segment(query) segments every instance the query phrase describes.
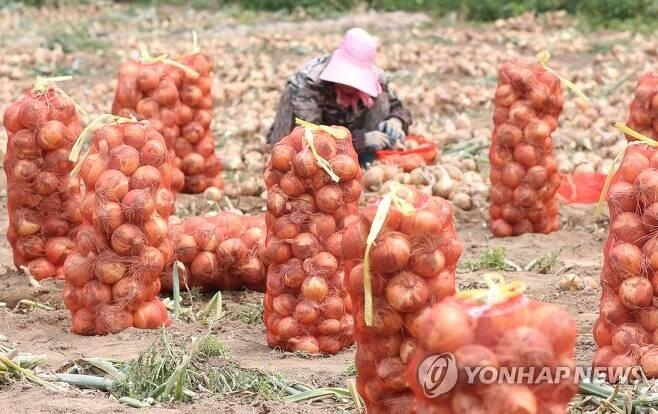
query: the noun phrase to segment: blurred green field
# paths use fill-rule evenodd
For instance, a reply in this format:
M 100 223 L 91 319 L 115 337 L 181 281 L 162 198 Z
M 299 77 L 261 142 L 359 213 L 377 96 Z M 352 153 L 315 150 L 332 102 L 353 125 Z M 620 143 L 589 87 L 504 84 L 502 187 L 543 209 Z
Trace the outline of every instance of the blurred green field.
M 303 9 L 310 14 L 315 14 L 345 12 L 355 8 L 366 8 L 381 11 L 422 11 L 437 15 L 456 14 L 461 18 L 477 21 L 488 21 L 515 16 L 527 12 L 539 13 L 548 11 L 563 10 L 580 18 L 583 23 L 595 28 L 603 27 L 624 28 L 635 30 L 653 30 L 658 27 L 658 1 L 652 0 L 301 0 L 297 1 L 291 0 L 114 0 L 123 3 L 136 3 L 157 5 L 170 4 L 201 8 L 219 8 L 229 6 L 238 6 L 246 9 L 272 11 L 292 11 L 296 9 Z M 64 6 L 68 4 L 92 3 L 96 0 L 0 0 L 0 6 L 16 5 L 22 3 L 29 6 Z

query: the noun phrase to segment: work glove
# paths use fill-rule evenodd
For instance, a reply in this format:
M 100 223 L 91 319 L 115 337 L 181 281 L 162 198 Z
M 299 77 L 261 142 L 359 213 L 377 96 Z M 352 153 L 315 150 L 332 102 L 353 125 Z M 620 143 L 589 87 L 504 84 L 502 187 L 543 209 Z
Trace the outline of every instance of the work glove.
M 366 148 L 372 151 L 380 150 L 386 148 L 390 147 L 391 144 L 389 136 L 385 133 L 380 131 L 371 131 L 364 134 L 364 143 Z
M 391 146 L 395 145 L 396 142 L 404 143 L 406 135 L 403 129 L 403 125 L 401 120 L 395 117 L 392 117 L 387 120 L 382 122 L 378 125 L 378 129 L 386 134 L 390 137 L 391 141 Z

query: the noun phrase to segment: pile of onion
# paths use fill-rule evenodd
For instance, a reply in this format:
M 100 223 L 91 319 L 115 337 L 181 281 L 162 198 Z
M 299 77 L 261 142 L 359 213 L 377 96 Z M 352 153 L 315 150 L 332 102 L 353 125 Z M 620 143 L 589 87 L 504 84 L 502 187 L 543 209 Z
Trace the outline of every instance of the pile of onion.
M 186 66 L 187 70 L 158 59 L 126 62 L 120 68 L 112 112 L 125 117 L 133 116 L 141 120 L 149 120 L 151 126 L 161 133 L 165 140 L 174 167 L 172 187 L 175 192 L 194 193 L 201 193 L 209 187 L 223 188 L 221 174 L 222 165 L 215 151 L 215 143 L 211 130 L 213 102 L 211 93 L 213 62 L 208 55 L 200 52 L 182 56 L 176 61 Z
M 421 329 L 420 318 L 435 303 L 455 293 L 455 272 L 458 260 L 462 252 L 462 246 L 455 231 L 451 204 L 444 199 L 428 196 L 409 186 L 403 186 L 396 191 L 397 196 L 406 202 L 410 211 L 400 209 L 396 203 L 390 207 L 383 225 L 369 253 L 372 306 L 372 322 L 369 327 L 365 320 L 364 260 L 367 240 L 375 215 L 382 204 L 381 198 L 372 200 L 355 220 L 350 223 L 342 234 L 341 247 L 346 263 L 345 270 L 346 280 L 354 311 L 355 326 L 357 382 L 359 393 L 363 397 L 370 412 L 397 412 L 388 410 L 401 398 L 412 398 L 406 375 L 406 368 L 417 347 L 419 338 L 429 333 Z M 412 412 L 411 408 L 399 412 Z
M 196 287 L 211 291 L 224 290 L 235 290 L 244 287 L 261 292 L 265 291 L 265 267 L 262 260 L 266 234 L 264 216 L 241 216 L 226 211 L 213 216 L 189 217 L 182 220 L 170 220 L 169 228 L 175 245 L 174 260 L 180 261 L 185 267 L 185 274 L 179 274 L 181 286 Z M 161 278 L 163 292 L 172 290 L 172 262 L 167 267 Z
M 63 278 L 63 265 L 74 244 L 77 229 L 81 222 L 80 205 L 80 187 L 78 178 L 68 176 L 74 165 L 68 160 L 71 147 L 82 130 L 74 102 L 56 86 L 35 85 L 34 89 L 27 91 L 25 95 L 8 107 L 3 116 L 3 124 L 8 134 L 7 151 L 3 161 L 4 169 L 7 179 L 8 213 L 9 219 L 7 238 L 12 248 L 14 264 L 18 268 L 25 266 L 36 280 L 52 277 Z
M 658 75 L 652 72 L 646 72 L 639 80 L 636 86 L 634 98 L 630 105 L 629 116 L 626 124 L 633 129 L 654 140 L 658 139 Z M 627 140 L 632 141 L 636 139 L 626 134 Z
M 500 66 L 494 106 L 494 131 L 489 155 L 490 161 L 491 198 L 490 209 L 491 231 L 495 237 L 506 237 L 529 233 L 549 233 L 559 229 L 557 190 L 562 182 L 553 153 L 551 133 L 556 129 L 563 104 L 563 96 L 559 78 L 548 72 L 540 65 L 531 65 L 514 61 L 507 61 Z
M 264 257 L 267 268 L 267 281 L 264 302 L 264 320 L 267 332 L 267 343 L 271 348 L 279 347 L 288 351 L 334 354 L 353 343 L 352 303 L 346 289 L 340 243 L 344 226 L 356 217 L 361 190 L 361 170 L 347 128 L 334 127 L 331 134 L 321 130 L 298 127 L 273 148 L 264 176 L 268 192 L 266 220 L 267 236 Z M 326 161 L 325 168 L 321 167 L 310 146 L 309 134 L 320 158 Z M 333 179 L 327 170 L 335 174 Z
M 640 363 L 648 378 L 658 377 L 658 366 L 654 366 L 656 359 L 643 357 L 644 353 L 658 345 L 658 310 L 654 299 L 658 292 L 658 239 L 655 232 L 658 227 L 658 190 L 651 187 L 654 179 L 658 186 L 658 150 L 647 145 L 629 145 L 608 190 L 607 201 L 610 213 L 609 237 L 604 250 L 604 264 L 601 274 L 602 295 L 600 301 L 600 315 L 593 328 L 593 335 L 598 349 L 594 357 L 594 365 L 601 367 L 634 366 Z
M 168 232 L 167 221 L 173 210 L 174 195 L 170 188 L 172 169 L 164 140 L 159 132 L 142 122 L 109 123 L 95 132 L 88 155 L 81 160 L 79 175 L 87 190 L 81 202 L 82 224 L 78 232 L 74 251 L 66 260 L 64 267 L 66 283 L 63 295 L 65 304 L 72 314 L 73 323 L 72 332 L 83 335 L 101 335 L 118 332 L 129 327 L 154 329 L 170 323 L 165 305 L 158 298 L 161 284 L 160 277 L 166 263 L 172 261 L 174 246 Z
M 419 320 L 418 325 L 423 334 L 417 341 L 417 351 L 412 358 L 407 371 L 407 378 L 419 405 L 439 409 L 449 407 L 453 414 L 494 413 L 565 413 L 570 400 L 577 392 L 574 352 L 577 331 L 575 321 L 565 309 L 556 305 L 533 301 L 522 295 L 499 298 L 492 305 L 485 302 L 492 297 L 488 294 L 482 300 L 447 298 L 428 309 Z M 428 363 L 421 365 L 426 358 L 441 355 L 445 353 L 452 353 L 454 363 L 446 367 L 446 376 L 451 365 L 458 376 L 455 387 L 435 398 L 428 397 L 423 389 L 436 383 L 435 372 L 427 369 Z M 468 369 L 477 367 L 489 374 L 474 375 L 475 381 L 469 381 Z M 522 372 L 527 374 L 534 371 L 534 382 L 518 374 Z M 517 373 L 516 377 L 509 379 L 504 373 Z M 495 378 L 490 367 L 500 376 Z M 571 371 L 562 372 L 565 367 Z

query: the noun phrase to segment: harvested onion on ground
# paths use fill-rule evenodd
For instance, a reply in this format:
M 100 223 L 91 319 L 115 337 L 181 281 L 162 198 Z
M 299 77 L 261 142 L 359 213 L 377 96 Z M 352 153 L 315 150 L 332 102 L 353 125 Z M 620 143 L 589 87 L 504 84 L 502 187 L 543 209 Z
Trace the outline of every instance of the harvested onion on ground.
M 77 229 L 81 222 L 80 207 L 81 194 L 78 178 L 68 176 L 74 165 L 68 160 L 71 147 L 82 130 L 74 102 L 57 87 L 39 82 L 21 98 L 8 107 L 3 116 L 3 124 L 8 134 L 7 151 L 3 161 L 4 170 L 7 178 L 7 204 L 9 220 L 6 237 L 11 244 L 14 264 L 18 268 L 25 266 L 36 280 L 51 277 L 63 278 L 63 264 L 73 247 Z
M 491 168 L 490 177 L 491 183 L 490 226 L 494 237 L 516 236 L 525 233 L 549 233 L 559 229 L 557 191 L 561 182 L 558 166 L 553 156 L 552 132 L 556 129 L 563 104 L 563 98 L 560 79 L 539 65 L 528 65 L 520 62 L 508 61 L 500 65 L 498 84 L 495 95 L 493 139 L 489 155 Z
M 378 212 L 386 206 L 383 198 L 374 199 L 346 229 L 342 235 L 341 247 L 346 260 L 346 281 L 352 302 L 355 322 L 357 387 L 370 412 L 390 412 L 400 398 L 413 398 L 406 377 L 406 368 L 420 338 L 429 332 L 421 330 L 419 322 L 422 315 L 435 303 L 455 293 L 455 273 L 457 262 L 462 252 L 462 245 L 455 232 L 451 205 L 446 200 L 425 195 L 408 186 L 403 186 L 385 196 L 395 200 L 388 211 Z M 376 240 L 368 252 L 369 264 L 364 261 L 367 253 L 367 242 L 376 214 L 386 214 L 383 226 L 379 231 L 375 228 Z M 372 322 L 366 324 L 366 296 L 372 297 Z M 368 296 L 363 285 L 366 278 L 370 278 L 371 292 Z M 411 412 L 411 406 L 404 410 Z
M 176 61 L 186 69 L 171 64 L 166 60 L 156 58 L 127 62 L 120 66 L 116 92 L 112 108 L 112 113 L 126 117 L 134 116 L 141 120 L 149 120 L 151 126 L 161 133 L 165 140 L 174 168 L 172 176 L 172 187 L 175 192 L 200 193 L 212 186 L 222 188 L 223 184 L 220 173 L 222 165 L 215 151 L 215 143 L 211 130 L 213 102 L 211 93 L 213 62 L 209 56 L 200 51 L 179 57 Z
M 518 289 L 508 289 L 490 284 L 490 291 L 463 291 L 434 305 L 421 316 L 418 323 L 423 334 L 417 339 L 418 349 L 408 367 L 407 375 L 419 406 L 426 407 L 427 412 L 451 406 L 451 414 L 496 413 L 564 413 L 577 390 L 574 354 L 576 335 L 576 324 L 567 311 L 559 306 L 531 300 L 521 294 Z M 432 397 L 426 393 L 433 390 L 424 387 L 433 385 L 432 372 L 419 367 L 425 358 L 444 354 L 451 353 L 454 359 L 446 363 L 454 363 L 457 378 L 456 385 L 445 393 Z M 509 382 L 491 381 L 491 370 L 486 376 L 481 369 L 473 382 L 468 380 L 467 367 L 493 367 L 503 380 L 505 371 L 513 375 Z M 534 372 L 533 383 L 520 373 Z M 572 368 L 564 376 L 563 367 Z
M 130 327 L 154 329 L 170 323 L 165 305 L 157 298 L 161 286 L 160 275 L 173 256 L 174 248 L 166 224 L 174 206 L 174 195 L 170 188 L 172 168 L 163 137 L 154 129 L 140 122 L 107 123 L 94 132 L 89 154 L 79 160 L 79 175 L 85 185 L 86 192 L 81 204 L 83 222 L 78 232 L 74 251 L 64 262 L 65 286 L 62 299 L 72 314 L 72 332 L 81 335 L 101 335 L 118 332 Z M 80 139 L 86 139 L 84 132 Z
M 353 329 L 352 306 L 345 284 L 340 243 L 344 226 L 356 217 L 361 190 L 361 170 L 347 128 L 333 127 L 327 131 L 311 127 L 305 128 L 297 127 L 279 143 L 273 146 L 272 153 L 265 172 L 265 181 L 268 191 L 266 220 L 267 236 L 264 259 L 267 265 L 267 282 L 264 303 L 264 319 L 267 332 L 267 343 L 271 348 L 279 347 L 287 351 L 301 351 L 313 354 L 322 353 L 334 354 L 353 343 Z

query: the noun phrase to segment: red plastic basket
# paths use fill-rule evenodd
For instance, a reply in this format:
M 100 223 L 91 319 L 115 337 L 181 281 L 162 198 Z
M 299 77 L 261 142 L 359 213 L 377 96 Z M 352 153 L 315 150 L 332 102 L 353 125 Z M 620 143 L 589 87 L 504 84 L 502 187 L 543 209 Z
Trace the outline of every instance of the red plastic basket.
M 577 174 L 562 174 L 562 183 L 558 190 L 558 197 L 564 202 L 570 204 L 594 204 L 598 202 L 606 179 L 606 175 L 601 173 L 581 173 Z
M 376 159 L 385 162 L 393 163 L 399 165 L 406 173 L 418 167 L 431 164 L 436 160 L 437 152 L 436 145 L 430 141 L 422 137 L 414 135 L 407 135 L 406 141 L 415 141 L 420 145 L 416 148 L 407 150 L 381 150 L 376 152 Z

